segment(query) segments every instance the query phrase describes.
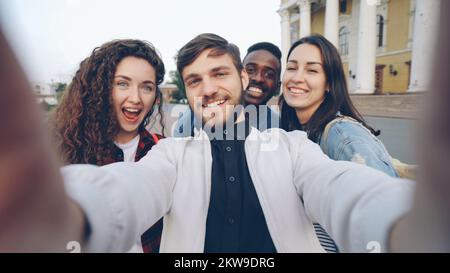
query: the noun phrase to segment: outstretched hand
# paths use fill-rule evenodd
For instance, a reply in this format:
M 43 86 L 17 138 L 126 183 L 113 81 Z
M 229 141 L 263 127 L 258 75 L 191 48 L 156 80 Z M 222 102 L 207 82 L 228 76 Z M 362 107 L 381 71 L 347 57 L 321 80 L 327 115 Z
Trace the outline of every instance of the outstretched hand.
M 431 89 L 427 94 L 429 100 L 424 113 L 420 133 L 420 143 L 417 147 L 418 155 L 420 161 L 421 171 L 417 186 L 414 206 L 412 211 L 395 225 L 391 236 L 392 250 L 403 252 L 407 251 L 418 252 L 450 252 L 450 140 L 450 79 L 449 75 L 450 67 L 450 55 L 449 51 L 450 41 L 450 29 L 446 27 L 450 23 L 450 19 L 447 15 L 450 10 L 450 1 L 441 1 L 440 31 L 438 37 L 438 46 L 434 60 L 435 66 Z M 426 56 L 427 59 L 433 56 Z
M 3 35 L 0 31 L 0 177 L 0 252 L 35 251 L 65 251 L 67 242 L 73 240 L 79 240 L 82 236 L 83 216 L 80 210 L 66 196 L 56 160 L 45 129 L 44 119 L 34 100 L 27 81 Z

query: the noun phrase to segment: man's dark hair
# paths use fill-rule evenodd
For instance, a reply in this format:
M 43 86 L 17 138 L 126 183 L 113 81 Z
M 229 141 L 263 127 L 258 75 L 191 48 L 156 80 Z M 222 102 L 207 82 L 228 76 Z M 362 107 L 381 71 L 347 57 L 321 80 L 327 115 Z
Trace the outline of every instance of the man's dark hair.
M 197 36 L 180 49 L 177 56 L 177 69 L 180 75 L 182 75 L 182 72 L 185 67 L 193 63 L 203 51 L 208 49 L 212 49 L 208 56 L 221 56 L 227 54 L 231 57 L 235 66 L 239 73 L 241 72 L 243 68 L 242 63 L 240 57 L 240 53 L 239 48 L 235 45 L 229 42 L 225 39 L 215 34 L 209 33 L 205 33 Z
M 248 48 L 246 56 L 252 52 L 254 51 L 261 50 L 265 50 L 269 52 L 276 57 L 279 61 L 281 67 L 281 58 L 282 54 L 279 48 L 275 45 L 269 42 L 260 42 L 254 44 Z

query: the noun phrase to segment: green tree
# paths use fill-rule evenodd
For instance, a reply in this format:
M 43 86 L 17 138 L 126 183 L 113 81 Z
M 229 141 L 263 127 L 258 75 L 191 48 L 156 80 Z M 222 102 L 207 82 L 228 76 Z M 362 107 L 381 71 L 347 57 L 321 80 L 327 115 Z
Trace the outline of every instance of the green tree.
M 177 86 L 178 92 L 174 93 L 173 95 L 173 99 L 180 103 L 181 100 L 185 100 L 187 98 L 186 95 L 185 88 L 181 77 L 178 71 L 170 71 L 169 74 L 169 82 L 167 83 L 174 84 Z
M 59 82 L 55 82 L 51 84 L 56 92 L 56 98 L 58 102 L 59 103 L 67 87 L 67 83 Z
M 55 83 L 55 89 L 57 93 L 63 92 L 66 88 L 67 87 L 67 83 L 66 83 L 59 82 Z

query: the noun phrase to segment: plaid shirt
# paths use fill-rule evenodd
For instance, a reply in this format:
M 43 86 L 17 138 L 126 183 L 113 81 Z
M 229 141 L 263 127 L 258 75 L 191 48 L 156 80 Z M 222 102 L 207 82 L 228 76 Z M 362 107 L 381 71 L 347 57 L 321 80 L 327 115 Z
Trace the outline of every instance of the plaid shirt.
M 163 218 L 162 218 L 146 231 L 144 233 L 141 237 L 141 241 L 144 253 L 159 253 L 160 243 L 163 225 Z M 140 137 L 138 145 L 136 152 L 135 161 L 138 161 L 147 154 L 148 151 L 156 144 L 154 138 L 147 130 L 143 130 L 139 133 Z M 114 147 L 113 157 L 107 159 L 105 164 L 111 164 L 111 163 L 124 161 L 124 155 L 122 150 L 119 147 L 115 146 Z M 154 135 L 158 140 L 164 137 L 155 133 Z

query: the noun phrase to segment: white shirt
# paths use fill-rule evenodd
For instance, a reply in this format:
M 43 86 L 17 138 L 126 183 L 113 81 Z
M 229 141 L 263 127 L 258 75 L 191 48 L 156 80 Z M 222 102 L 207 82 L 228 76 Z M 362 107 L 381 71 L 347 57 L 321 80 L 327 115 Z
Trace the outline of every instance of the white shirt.
M 114 142 L 116 146 L 117 146 L 123 151 L 124 159 L 125 162 L 135 162 L 135 158 L 138 145 L 140 137 L 139 133 L 138 135 L 128 142 L 126 143 L 122 143 Z
M 135 158 L 139 141 L 140 140 L 140 136 L 138 133 L 138 135 L 128 142 L 121 144 L 123 143 L 114 142 L 116 146 L 118 146 L 123 152 L 124 158 L 124 162 L 135 162 Z M 143 253 L 142 245 L 140 239 L 138 239 L 138 241 L 126 252 L 129 253 Z
M 280 129 L 271 129 L 263 132 L 253 129 L 245 141 L 245 150 L 249 171 L 273 242 L 278 252 L 323 252 L 315 233 L 312 222 L 318 223 L 332 236 L 342 252 L 366 252 L 368 244 L 374 241 L 380 244 L 381 252 L 386 250 L 390 228 L 400 217 L 409 211 L 412 201 L 414 185 L 411 181 L 391 177 L 375 169 L 356 163 L 330 160 L 322 151 L 319 146 L 308 139 L 305 133 L 300 131 L 286 132 Z M 163 139 L 137 163 L 121 162 L 100 167 L 85 165 L 73 165 L 62 168 L 62 173 L 69 196 L 82 208 L 92 229 L 87 245 L 83 246 L 86 251 L 103 252 L 125 252 L 146 229 L 164 216 L 164 226 L 161 241 L 160 252 L 203 252 L 210 194 L 212 157 L 210 143 L 204 131 L 197 131 L 195 137 Z

